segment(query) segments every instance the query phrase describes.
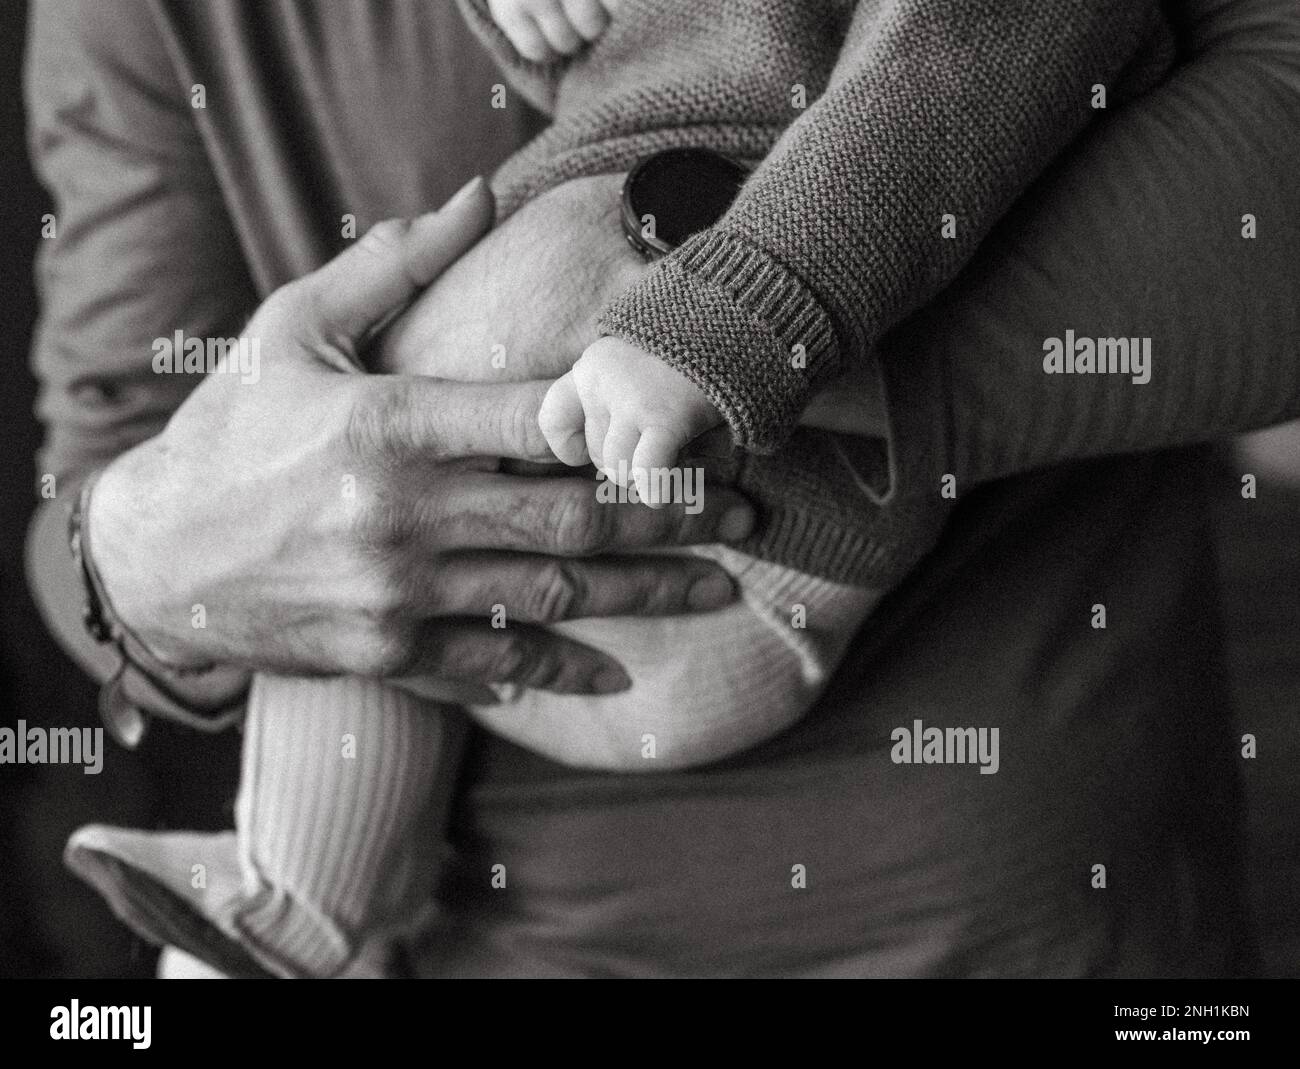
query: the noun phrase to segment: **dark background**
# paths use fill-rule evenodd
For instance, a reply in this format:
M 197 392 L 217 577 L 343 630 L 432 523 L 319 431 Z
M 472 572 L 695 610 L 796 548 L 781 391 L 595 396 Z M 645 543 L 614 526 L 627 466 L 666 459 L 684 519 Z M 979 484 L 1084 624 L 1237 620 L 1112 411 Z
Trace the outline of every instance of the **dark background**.
M 79 767 L 0 765 L 0 977 L 151 975 L 156 954 L 115 922 L 98 897 L 67 874 L 61 863 L 62 844 L 73 829 L 91 821 L 148 827 L 230 827 L 238 740 L 232 735 L 214 743 L 162 725 L 154 727 L 140 751 L 127 754 L 105 739 L 105 771 L 86 776 Z M 25 42 L 26 1 L 6 0 L 0 6 L 0 284 L 0 352 L 5 363 L 0 399 L 0 725 L 13 726 L 17 720 L 52 726 L 98 726 L 94 688 L 48 636 L 29 597 L 22 572 L 25 527 L 37 503 L 34 456 L 41 434 L 32 413 L 37 389 L 27 366 L 36 302 L 32 263 L 48 201 L 27 165 L 20 66 Z
M 1243 763 L 1249 801 L 1248 843 L 1251 886 L 1266 974 L 1300 976 L 1300 433 L 1294 425 L 1224 453 L 1221 489 L 1212 502 L 1219 522 L 1225 605 L 1240 727 L 1259 738 L 1260 759 Z M 75 826 L 93 821 L 135 826 L 212 828 L 230 825 L 237 756 L 235 735 L 212 741 L 157 724 L 139 752 L 107 751 L 105 774 L 90 777 L 75 767 L 0 766 L 0 977 L 150 975 L 155 954 L 115 923 L 97 897 L 66 874 L 60 862 L 61 846 Z M 0 5 L 0 278 L 0 352 L 7 364 L 0 399 L 0 724 L 97 725 L 94 689 L 47 636 L 28 595 L 21 570 L 24 530 L 36 502 L 34 456 L 41 435 L 32 414 L 36 387 L 26 364 L 36 309 L 32 261 L 47 203 L 27 165 L 21 88 L 26 2 L 9 0 Z M 1242 501 L 1239 472 L 1259 475 L 1259 499 Z

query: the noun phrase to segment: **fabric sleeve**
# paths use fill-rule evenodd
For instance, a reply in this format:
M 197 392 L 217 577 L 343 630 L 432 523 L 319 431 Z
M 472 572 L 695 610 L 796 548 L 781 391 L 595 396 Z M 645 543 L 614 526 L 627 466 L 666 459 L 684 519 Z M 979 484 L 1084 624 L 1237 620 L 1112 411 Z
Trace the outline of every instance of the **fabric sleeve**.
M 1300 194 L 1294 178 L 1300 168 L 1300 87 L 1300 9 L 1288 0 L 1191 0 L 1176 17 L 1185 59 L 1166 83 L 1103 121 L 1073 146 L 997 227 L 956 282 L 935 301 L 890 333 L 879 348 L 896 428 L 906 419 L 909 433 L 897 435 L 900 454 L 926 453 L 925 479 L 952 472 L 963 487 L 1083 459 L 1196 444 L 1300 418 Z M 1129 374 L 1049 375 L 1043 372 L 1044 342 L 1069 329 L 1079 337 L 1152 339 L 1150 381 L 1137 385 Z M 854 433 L 874 433 L 873 413 L 842 404 Z
M 178 85 L 146 3 L 37 0 L 31 9 L 25 77 L 30 145 L 36 172 L 54 199 L 52 230 L 38 256 L 38 285 L 42 305 L 32 358 L 40 389 L 37 410 L 46 430 L 37 473 L 55 475 L 56 497 L 40 507 L 29 530 L 27 571 L 33 595 L 53 633 L 89 674 L 103 680 L 117 663 L 111 651 L 92 642 L 80 622 L 82 589 L 67 542 L 67 511 L 84 479 L 123 452 L 158 433 L 202 376 L 154 372 L 154 340 L 182 331 L 189 337 L 236 335 L 257 302 L 237 242 L 189 112 L 191 87 Z
M 827 88 L 786 131 L 719 224 L 688 242 L 612 305 L 601 319 L 601 328 L 661 357 L 699 386 L 722 413 L 742 447 L 769 453 L 787 439 L 812 394 L 867 354 L 889 328 L 934 297 L 957 274 L 995 223 L 1047 165 L 1093 118 L 1092 86 L 1115 84 L 1159 24 L 1154 5 L 1123 0 L 1068 4 L 1038 0 L 894 0 L 858 6 Z
M 684 146 L 709 147 L 742 160 L 761 161 L 799 112 L 792 105 L 792 89 L 801 86 L 811 100 L 824 90 L 840 50 L 856 0 L 748 0 L 742 3 L 683 3 L 679 0 L 622 0 L 609 27 L 599 40 L 574 58 L 541 66 L 522 60 L 491 21 L 485 0 L 458 0 L 465 17 L 516 91 L 551 115 L 552 125 L 506 162 L 492 178 L 501 220 L 532 198 L 569 179 L 628 171 L 640 158 L 663 149 Z
M 40 385 L 38 413 L 47 431 L 39 471 L 74 480 L 157 432 L 202 376 L 154 373 L 152 342 L 180 331 L 198 337 L 235 335 L 257 303 L 215 179 L 208 166 L 190 110 L 190 87 L 175 84 L 171 65 L 144 3 L 62 3 L 40 0 L 32 8 L 26 74 L 30 149 L 37 173 L 54 200 L 53 236 L 44 242 L 37 262 L 41 308 L 32 360 Z
M 1080 141 L 994 233 L 956 285 L 887 339 L 880 352 L 892 403 L 929 404 L 908 390 L 917 361 L 925 361 L 946 384 L 943 410 L 931 419 L 943 471 L 953 472 L 963 486 L 1084 458 L 1190 445 L 1300 417 L 1300 136 L 1300 7 L 1292 0 L 1193 0 L 1178 21 L 1187 58 L 1166 84 L 1099 124 Z M 1129 374 L 1044 374 L 1044 339 L 1061 338 L 1068 328 L 1078 337 L 1151 339 L 1150 381 L 1138 385 Z

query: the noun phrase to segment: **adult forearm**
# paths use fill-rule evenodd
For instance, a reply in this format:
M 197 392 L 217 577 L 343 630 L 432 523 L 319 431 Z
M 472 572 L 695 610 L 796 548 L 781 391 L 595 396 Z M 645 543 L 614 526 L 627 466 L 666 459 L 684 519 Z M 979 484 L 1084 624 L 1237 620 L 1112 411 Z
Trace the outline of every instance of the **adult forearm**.
M 942 420 L 950 429 L 948 468 L 963 481 L 982 481 L 1078 458 L 1194 443 L 1300 416 L 1300 194 L 1294 180 L 1300 165 L 1300 17 L 1296 15 L 1293 38 L 1270 37 L 1270 51 L 1206 54 L 1180 70 L 1169 83 L 1091 132 L 999 227 L 955 287 L 888 339 L 882 353 L 895 398 L 905 395 L 909 364 L 918 358 L 942 363 L 951 386 Z M 1133 374 L 1044 372 L 1045 345 L 1068 331 L 1077 339 L 1150 339 L 1150 381 L 1135 384 Z

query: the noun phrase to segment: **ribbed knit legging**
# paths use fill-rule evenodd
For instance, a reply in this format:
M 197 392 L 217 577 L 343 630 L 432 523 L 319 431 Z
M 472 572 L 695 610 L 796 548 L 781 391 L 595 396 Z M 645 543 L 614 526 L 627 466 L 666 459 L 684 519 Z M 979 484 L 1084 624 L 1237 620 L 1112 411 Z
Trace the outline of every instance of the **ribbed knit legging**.
M 345 966 L 367 937 L 419 925 L 431 903 L 459 747 L 458 720 L 443 708 L 381 681 L 356 678 L 314 679 L 258 675 L 249 698 L 237 826 L 247 903 L 236 924 L 261 959 L 286 975 L 329 976 Z M 618 657 L 633 680 L 633 688 L 615 696 L 575 697 L 530 690 L 511 694 L 501 704 L 470 709 L 475 719 L 497 733 L 567 765 L 635 772 L 651 772 L 707 763 L 751 747 L 794 724 L 816 700 L 856 630 L 879 598 L 875 592 L 838 584 L 711 545 L 691 551 L 716 560 L 738 579 L 743 598 L 726 609 L 697 616 L 576 621 L 556 629 Z

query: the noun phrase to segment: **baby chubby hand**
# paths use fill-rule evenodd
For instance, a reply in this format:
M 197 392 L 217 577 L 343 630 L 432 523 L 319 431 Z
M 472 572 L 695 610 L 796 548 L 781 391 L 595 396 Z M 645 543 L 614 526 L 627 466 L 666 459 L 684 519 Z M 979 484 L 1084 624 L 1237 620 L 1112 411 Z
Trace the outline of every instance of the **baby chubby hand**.
M 488 8 L 494 22 L 506 36 L 519 54 L 528 60 L 541 63 L 553 61 L 560 56 L 572 56 L 589 43 L 598 39 L 607 28 L 617 0 L 488 0 Z
M 723 423 L 720 413 L 698 388 L 659 359 L 618 338 L 606 337 L 589 346 L 570 371 L 551 385 L 539 413 L 539 425 L 557 459 L 574 467 L 592 463 L 608 478 L 625 486 L 630 472 L 640 499 L 655 507 L 667 503 L 659 500 L 657 472 L 674 467 L 683 448 L 695 438 Z

